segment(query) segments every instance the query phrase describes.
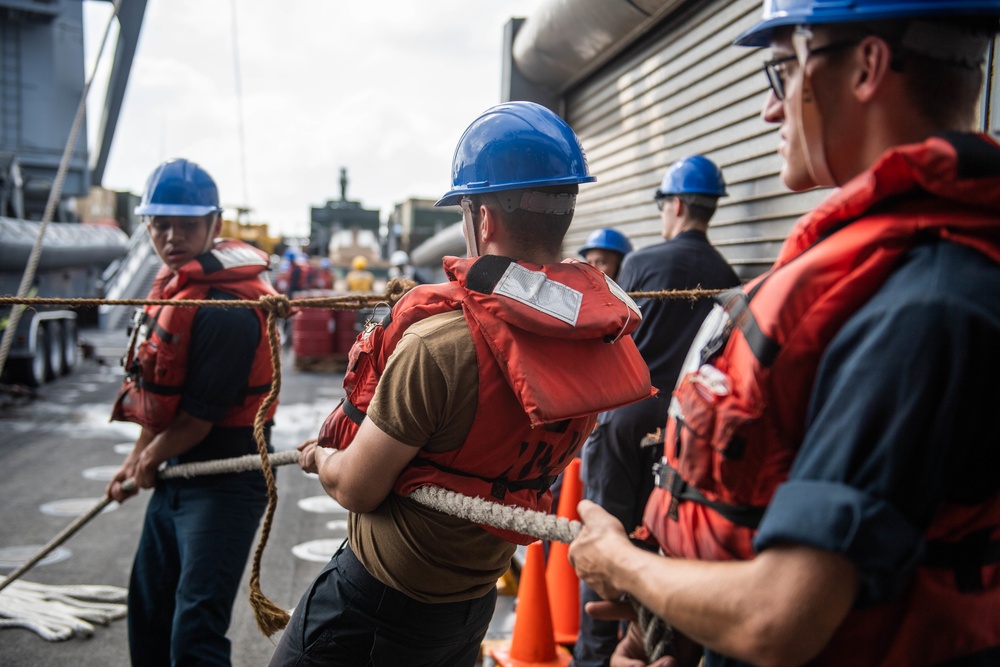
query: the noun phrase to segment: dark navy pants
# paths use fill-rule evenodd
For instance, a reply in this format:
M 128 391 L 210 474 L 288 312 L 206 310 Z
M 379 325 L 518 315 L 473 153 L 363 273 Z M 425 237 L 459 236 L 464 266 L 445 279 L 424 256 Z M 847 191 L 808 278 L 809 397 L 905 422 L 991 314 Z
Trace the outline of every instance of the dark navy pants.
M 662 447 L 639 447 L 643 437 L 665 426 L 669 397 L 662 394 L 600 415 L 598 426 L 585 444 L 582 452 L 581 471 L 585 498 L 596 503 L 621 521 L 628 533 L 640 525 L 646 502 L 654 486 L 652 467 L 662 456 Z M 602 599 L 581 580 L 580 587 L 581 608 L 578 639 L 574 647 L 573 667 L 605 667 L 619 639 L 619 622 L 593 619 L 582 610 L 586 602 Z
M 259 523 L 267 504 L 266 487 L 262 474 L 254 472 L 200 478 L 197 482 L 183 481 L 159 483 L 149 502 L 142 534 L 132 570 L 128 599 L 128 629 L 132 664 L 137 667 L 199 665 L 230 666 L 230 642 L 225 636 L 229 626 L 233 604 Z
M 434 667 L 470 667 L 475 664 L 496 603 L 496 589 L 479 599 L 450 603 L 427 603 L 417 601 L 375 579 L 356 558 L 349 546 L 345 545 L 322 570 L 299 602 L 270 662 L 270 667 L 394 667 L 398 665 Z

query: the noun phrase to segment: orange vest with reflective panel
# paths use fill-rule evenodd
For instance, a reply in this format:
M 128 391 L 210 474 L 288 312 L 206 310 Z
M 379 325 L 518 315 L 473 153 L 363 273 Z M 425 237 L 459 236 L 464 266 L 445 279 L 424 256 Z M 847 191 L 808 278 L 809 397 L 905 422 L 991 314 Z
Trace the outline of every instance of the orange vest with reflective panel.
M 344 384 L 348 396 L 325 421 L 320 436 L 321 446 L 344 448 L 352 442 L 391 354 L 409 325 L 432 315 L 461 309 L 468 324 L 477 355 L 479 379 L 477 412 L 469 434 L 461 446 L 449 452 L 434 453 L 423 450 L 397 481 L 393 490 L 403 496 L 422 486 L 431 485 L 517 507 L 548 512 L 552 501 L 548 488 L 575 455 L 595 425 L 596 413 L 652 396 L 648 370 L 629 335 L 641 319 L 636 305 L 612 282 L 590 265 L 573 260 L 551 265 L 533 265 L 493 255 L 470 259 L 445 258 L 444 265 L 451 282 L 441 285 L 424 285 L 414 288 L 395 305 L 386 321 L 366 328 L 352 348 Z M 512 542 L 527 544 L 535 538 L 486 526 L 484 528 Z

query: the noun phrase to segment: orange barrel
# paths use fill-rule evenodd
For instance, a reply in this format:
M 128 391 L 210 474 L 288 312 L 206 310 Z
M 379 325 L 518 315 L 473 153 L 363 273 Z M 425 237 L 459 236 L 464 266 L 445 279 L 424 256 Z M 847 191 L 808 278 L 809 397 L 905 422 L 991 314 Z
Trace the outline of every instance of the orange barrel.
M 323 308 L 303 308 L 292 319 L 292 341 L 294 354 L 299 357 L 322 357 L 330 355 L 333 351 L 334 339 L 332 334 L 333 322 L 331 311 Z
M 348 354 L 356 339 L 359 332 L 357 311 L 345 310 L 334 310 L 333 315 L 335 324 L 333 340 L 333 352 L 337 354 Z

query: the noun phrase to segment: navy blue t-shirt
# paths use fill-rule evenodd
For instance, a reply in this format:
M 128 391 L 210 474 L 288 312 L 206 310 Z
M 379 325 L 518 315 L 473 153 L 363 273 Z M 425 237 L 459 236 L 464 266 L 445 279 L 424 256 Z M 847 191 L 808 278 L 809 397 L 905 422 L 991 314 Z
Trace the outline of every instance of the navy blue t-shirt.
M 231 407 L 247 399 L 245 394 L 261 332 L 258 316 L 253 309 L 204 307 L 196 313 L 192 327 L 188 367 L 179 407 L 194 417 L 215 423 L 221 421 Z M 177 458 L 176 462 L 201 461 L 242 455 L 256 452 L 252 427 L 226 427 L 214 426 L 203 442 Z M 235 296 L 212 289 L 208 295 L 208 299 L 231 300 Z
M 709 242 L 704 232 L 691 230 L 680 233 L 671 240 L 641 249 L 626 256 L 617 282 L 626 292 L 695 289 L 725 289 L 741 284 L 732 268 Z M 644 318 L 632 336 L 650 371 L 652 384 L 668 396 L 673 389 L 686 354 L 702 322 L 712 308 L 713 300 L 641 299 L 637 301 Z

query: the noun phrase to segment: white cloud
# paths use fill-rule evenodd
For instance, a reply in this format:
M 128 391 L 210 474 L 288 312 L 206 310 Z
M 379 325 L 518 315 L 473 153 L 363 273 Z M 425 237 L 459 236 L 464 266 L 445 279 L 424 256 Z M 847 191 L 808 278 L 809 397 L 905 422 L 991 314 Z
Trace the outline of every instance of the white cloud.
M 304 233 L 308 227 L 309 207 L 339 197 L 339 168 L 349 169 L 348 197 L 387 216 L 393 204 L 412 196 L 437 197 L 447 189 L 452 151 L 462 131 L 480 112 L 499 101 L 503 25 L 513 16 L 528 16 L 542 0 L 450 0 L 349 2 L 345 0 L 235 1 L 149 0 L 138 50 L 104 181 L 106 187 L 140 192 L 150 171 L 163 159 L 180 156 L 198 161 L 216 177 L 224 203 L 252 205 L 255 220 L 268 222 L 281 233 Z M 248 192 L 245 203 L 234 62 L 232 6 L 237 13 Z M 88 39 L 95 43 L 103 30 L 108 3 L 87 2 Z

